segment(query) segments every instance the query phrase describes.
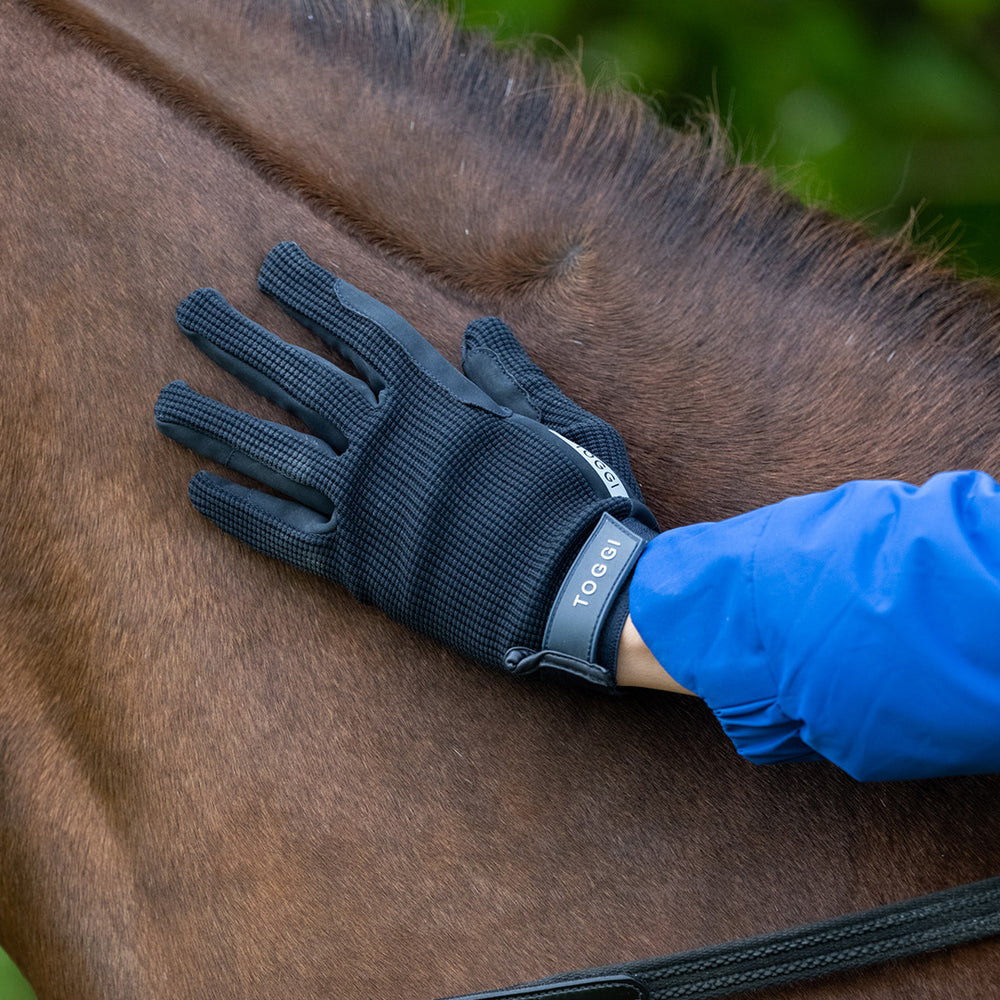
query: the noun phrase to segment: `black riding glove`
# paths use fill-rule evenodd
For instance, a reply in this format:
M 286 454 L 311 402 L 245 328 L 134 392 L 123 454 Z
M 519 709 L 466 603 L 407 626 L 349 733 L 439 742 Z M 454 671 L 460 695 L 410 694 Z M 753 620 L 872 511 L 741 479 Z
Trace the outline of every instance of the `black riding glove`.
M 618 642 L 627 611 L 627 580 L 645 542 L 656 533 L 656 522 L 643 504 L 618 432 L 568 399 L 528 358 L 506 325 L 493 317 L 470 323 L 463 342 L 463 376 L 395 312 L 315 264 L 293 243 L 282 243 L 270 251 L 259 276 L 259 287 L 358 369 L 361 380 L 309 352 L 285 342 L 239 313 L 214 290 L 200 288 L 182 302 L 176 314 L 181 329 L 204 353 L 256 391 L 302 419 L 311 435 L 233 410 L 175 381 L 162 390 L 156 408 L 157 425 L 167 436 L 236 471 L 249 475 L 282 496 L 253 490 L 202 471 L 192 478 L 188 491 L 195 507 L 224 530 L 270 556 L 345 585 L 358 600 L 376 605 L 395 619 L 484 663 L 518 674 L 539 672 L 613 688 Z

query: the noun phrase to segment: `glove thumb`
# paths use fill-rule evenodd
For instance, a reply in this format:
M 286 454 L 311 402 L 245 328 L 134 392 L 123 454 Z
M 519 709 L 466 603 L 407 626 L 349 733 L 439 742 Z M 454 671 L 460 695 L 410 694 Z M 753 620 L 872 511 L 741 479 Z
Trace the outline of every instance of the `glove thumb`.
M 529 357 L 508 326 L 496 317 L 485 317 L 471 322 L 465 331 L 462 347 L 462 367 L 464 374 L 492 397 L 495 401 L 524 416 L 534 419 L 591 452 L 611 467 L 620 477 L 631 495 L 641 502 L 641 494 L 630 465 L 624 443 L 617 431 L 607 423 L 584 409 L 563 393 Z

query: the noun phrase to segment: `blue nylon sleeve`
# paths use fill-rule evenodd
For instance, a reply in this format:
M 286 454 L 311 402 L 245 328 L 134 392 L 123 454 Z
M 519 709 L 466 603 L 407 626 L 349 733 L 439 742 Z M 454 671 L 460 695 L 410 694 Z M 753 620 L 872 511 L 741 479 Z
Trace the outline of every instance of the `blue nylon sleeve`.
M 826 758 L 860 780 L 887 780 L 1000 771 L 1000 485 L 982 472 L 953 472 L 935 476 L 920 488 L 895 481 L 853 481 L 833 491 L 792 498 L 730 520 L 675 529 L 653 539 L 640 559 L 629 592 L 631 617 L 648 647 L 675 679 L 705 699 L 742 755 L 758 763 Z

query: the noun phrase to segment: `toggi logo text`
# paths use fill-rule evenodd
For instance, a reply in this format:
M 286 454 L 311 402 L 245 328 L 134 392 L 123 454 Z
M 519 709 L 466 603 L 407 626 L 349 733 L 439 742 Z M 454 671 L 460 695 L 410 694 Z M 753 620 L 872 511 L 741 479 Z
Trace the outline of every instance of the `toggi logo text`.
M 548 428 L 551 433 L 568 445 L 583 458 L 586 463 L 597 473 L 603 487 L 607 491 L 608 495 L 628 498 L 630 496 L 627 489 L 621 479 L 607 464 L 586 448 L 567 438 L 552 429 Z
M 612 538 L 605 538 L 605 544 L 599 554 L 602 561 L 596 563 L 591 567 L 589 576 L 581 585 L 573 601 L 573 606 L 586 606 L 590 603 L 588 599 L 596 593 L 599 587 L 598 580 L 606 575 L 609 568 L 608 563 L 615 559 L 618 554 L 619 547 L 623 544 L 621 540 L 616 540 Z

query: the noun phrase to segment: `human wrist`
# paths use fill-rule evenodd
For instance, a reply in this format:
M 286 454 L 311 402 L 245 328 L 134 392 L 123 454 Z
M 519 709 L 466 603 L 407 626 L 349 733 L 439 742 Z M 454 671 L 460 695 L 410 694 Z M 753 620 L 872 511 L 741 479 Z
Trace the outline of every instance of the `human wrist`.
M 694 693 L 675 681 L 648 649 L 629 615 L 626 619 L 619 642 L 617 670 L 617 686 L 622 687 L 639 687 L 689 695 Z

